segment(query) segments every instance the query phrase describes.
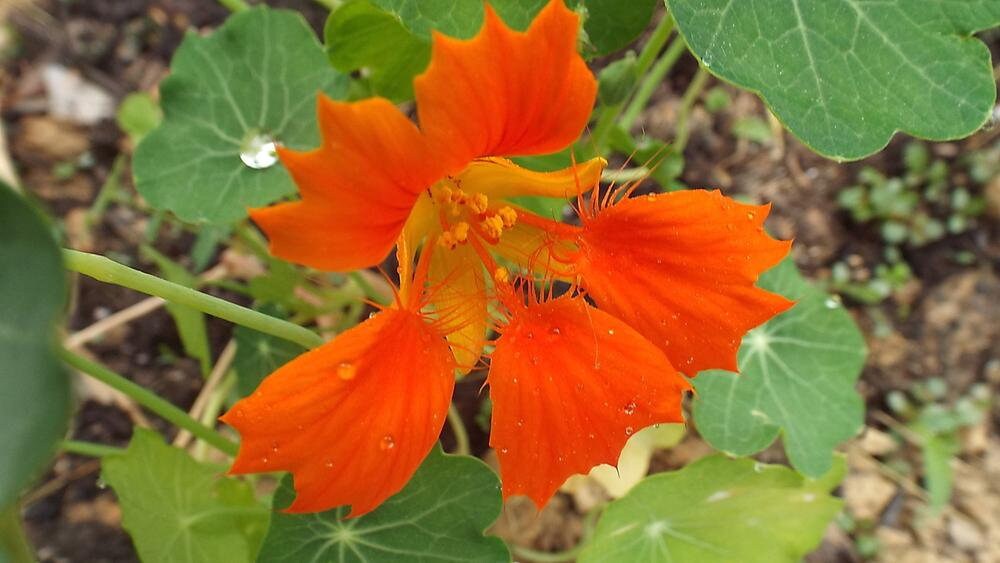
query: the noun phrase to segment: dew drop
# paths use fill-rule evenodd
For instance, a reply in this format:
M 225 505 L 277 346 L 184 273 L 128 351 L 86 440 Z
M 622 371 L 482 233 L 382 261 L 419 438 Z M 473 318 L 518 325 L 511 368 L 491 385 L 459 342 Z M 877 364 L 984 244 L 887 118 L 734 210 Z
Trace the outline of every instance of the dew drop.
M 753 212 L 747 212 L 747 216 L 748 220 L 753 220 L 755 217 L 755 213 Z
M 500 453 L 504 454 L 508 452 L 507 448 L 500 448 Z
M 530 359 L 531 364 L 534 365 L 538 365 L 540 362 L 539 358 L 536 356 L 532 356 Z
M 839 307 L 839 301 L 834 297 L 829 297 L 825 302 L 825 306 L 829 309 L 835 309 Z
M 533 332 L 530 331 L 526 333 L 526 338 L 530 340 L 534 338 L 534 336 Z
M 517 384 L 519 381 L 520 380 L 516 377 L 513 377 L 512 379 L 512 383 Z
M 516 422 L 516 426 L 519 427 L 523 427 L 524 423 L 523 419 L 518 419 Z
M 272 452 L 277 453 L 279 450 L 279 446 L 277 442 L 273 442 L 271 448 Z
M 241 161 L 248 167 L 254 169 L 265 169 L 269 168 L 278 162 L 275 142 L 267 135 L 251 132 L 244 141 L 241 147 L 240 156 Z
M 332 461 L 328 461 L 324 463 L 324 467 L 331 469 L 333 468 L 333 463 Z
M 627 415 L 634 415 L 637 406 L 634 401 L 630 401 L 630 402 L 626 404 L 623 408 L 623 412 Z
M 561 334 L 561 331 L 559 327 L 553 327 L 550 329 L 550 333 L 557 336 Z
M 634 430 L 632 426 L 627 426 L 625 429 L 625 433 L 627 436 L 631 436 L 634 432 Z
M 379 448 L 383 451 L 387 451 L 392 449 L 395 447 L 395 443 L 394 438 L 389 434 L 385 434 L 382 438 L 379 444 Z
M 351 380 L 356 376 L 357 370 L 356 366 L 353 363 L 345 361 L 340 363 L 337 367 L 337 376 L 341 379 L 345 381 Z
M 613 336 L 615 333 L 614 329 L 609 329 L 608 331 L 608 335 L 611 336 Z
M 646 195 L 646 199 L 649 201 L 655 201 L 656 199 L 656 195 L 651 193 Z
M 262 462 L 265 464 L 268 464 L 270 460 L 267 456 L 263 456 L 262 458 Z

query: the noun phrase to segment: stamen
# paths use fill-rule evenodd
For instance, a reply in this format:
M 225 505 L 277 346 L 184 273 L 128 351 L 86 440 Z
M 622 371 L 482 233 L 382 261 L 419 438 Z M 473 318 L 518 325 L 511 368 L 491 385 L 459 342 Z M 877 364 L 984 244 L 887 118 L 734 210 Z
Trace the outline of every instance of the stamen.
M 456 242 L 460 244 L 467 241 L 470 228 L 469 224 L 463 221 L 458 223 L 451 229 L 450 233 L 453 237 Z
M 493 275 L 494 280 L 498 283 L 508 283 L 510 278 L 509 272 L 506 268 L 502 267 L 497 267 Z
M 477 192 L 471 198 L 468 203 L 468 207 L 474 212 L 478 214 L 485 213 L 488 208 L 489 199 L 485 194 Z
M 497 214 L 501 219 L 503 223 L 504 227 L 508 228 L 513 227 L 517 220 L 518 216 L 517 212 L 510 206 L 506 206 L 498 210 Z

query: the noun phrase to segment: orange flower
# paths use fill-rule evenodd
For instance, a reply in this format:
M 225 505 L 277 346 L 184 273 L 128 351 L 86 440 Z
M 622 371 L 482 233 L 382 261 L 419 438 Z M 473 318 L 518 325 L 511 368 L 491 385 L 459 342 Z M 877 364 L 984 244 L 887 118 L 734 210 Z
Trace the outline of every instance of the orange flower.
M 430 66 L 415 82 L 419 128 L 383 98 L 350 103 L 319 99 L 322 146 L 304 153 L 281 149 L 280 156 L 300 188 L 301 200 L 252 211 L 253 220 L 268 234 L 274 255 L 323 270 L 342 270 L 376 265 L 396 245 L 401 283 L 394 305 L 272 374 L 251 396 L 239 401 L 223 419 L 240 431 L 243 442 L 232 472 L 291 471 L 298 495 L 290 511 L 312 511 L 350 504 L 352 517 L 366 513 L 403 487 L 437 439 L 447 412 L 455 377 L 477 365 L 491 328 L 497 330 L 487 383 L 494 403 L 491 440 L 500 460 L 504 495 L 526 494 L 541 507 L 567 477 L 602 463 L 614 463 L 630 435 L 651 424 L 683 421 L 681 402 L 690 385 L 684 377 L 706 368 L 734 369 L 737 345 L 744 332 L 791 306 L 786 299 L 754 287 L 757 276 L 786 255 L 790 243 L 771 240 L 761 228 L 769 208 L 738 204 L 716 192 L 694 191 L 628 198 L 631 187 L 583 197 L 598 184 L 605 162 L 599 158 L 545 174 L 520 168 L 505 157 L 555 152 L 569 146 L 586 126 L 596 94 L 595 80 L 576 50 L 578 17 L 559 0 L 551 0 L 525 33 L 508 29 L 488 5 L 482 30 L 468 42 L 435 35 Z M 577 199 L 582 225 L 569 225 L 535 215 L 513 203 L 513 197 L 528 195 Z M 570 282 L 571 290 L 558 297 L 552 296 L 554 279 Z

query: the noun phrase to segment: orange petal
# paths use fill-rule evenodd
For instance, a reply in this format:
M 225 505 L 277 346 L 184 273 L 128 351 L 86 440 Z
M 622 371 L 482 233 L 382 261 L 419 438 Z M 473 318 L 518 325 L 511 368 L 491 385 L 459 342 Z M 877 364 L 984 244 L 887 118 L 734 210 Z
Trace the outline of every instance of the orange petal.
M 585 221 L 579 238 L 580 259 L 577 265 L 587 292 L 599 306 L 627 322 L 664 351 L 675 367 L 692 376 L 703 369 L 737 370 L 736 352 L 744 333 L 792 306 L 792 301 L 754 286 L 759 274 L 785 258 L 792 242 L 774 240 L 764 232 L 763 224 L 770 207 L 740 204 L 716 191 L 690 190 L 652 196 L 641 196 L 619 202 Z
M 443 175 L 438 159 L 430 158 L 425 141 L 414 124 L 386 99 L 376 98 L 351 103 L 337 102 L 321 96 L 317 105 L 323 140 L 322 146 L 306 153 L 279 148 L 279 154 L 299 188 L 303 200 L 251 211 L 251 217 L 269 236 L 272 255 L 324 270 L 346 270 L 367 267 L 381 262 L 393 246 L 419 194 Z
M 517 309 L 495 345 L 488 380 L 493 406 L 491 441 L 499 456 L 504 497 L 525 493 L 541 508 L 570 475 L 586 472 L 599 463 L 616 464 L 622 448 L 631 434 L 651 424 L 683 421 L 681 406 L 683 391 L 690 389 L 688 382 L 674 370 L 664 354 L 632 328 L 607 313 L 590 307 L 581 297 L 564 297 Z
M 351 504 L 351 517 L 368 513 L 406 484 L 438 437 L 447 412 L 454 384 L 454 362 L 445 340 L 418 315 L 407 310 L 387 309 L 328 343 L 296 359 L 269 376 L 253 394 L 237 402 L 221 419 L 241 432 L 242 442 L 231 473 L 291 471 L 297 495 L 288 512 L 313 512 Z
M 526 32 L 517 32 L 507 27 L 487 3 L 483 28 L 473 39 L 465 41 L 435 34 L 429 68 L 413 81 L 421 128 L 441 156 L 447 155 L 447 170 L 456 174 L 473 158 L 484 156 L 503 156 L 541 154 L 562 150 L 576 140 L 589 119 L 596 93 L 596 81 L 576 49 L 579 17 L 559 0 L 552 0 L 539 14 Z
M 475 367 L 485 344 L 489 320 L 487 309 L 488 300 L 482 263 L 474 251 L 467 243 L 452 249 L 436 249 L 432 255 L 428 280 L 431 287 L 430 300 L 438 314 L 453 350 L 456 362 L 460 370 L 465 374 Z

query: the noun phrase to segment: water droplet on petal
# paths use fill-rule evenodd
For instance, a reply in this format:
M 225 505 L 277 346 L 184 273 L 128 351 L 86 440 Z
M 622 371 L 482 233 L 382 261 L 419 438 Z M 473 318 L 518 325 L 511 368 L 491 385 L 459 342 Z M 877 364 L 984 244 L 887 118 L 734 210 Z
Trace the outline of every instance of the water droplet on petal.
M 611 336 L 613 336 L 615 333 L 614 329 L 609 329 L 608 331 L 608 335 Z
M 623 411 L 626 415 L 634 415 L 637 405 L 634 401 L 631 401 L 624 406 Z
M 395 447 L 395 443 L 394 439 L 391 434 L 386 434 L 381 440 L 379 444 L 379 448 L 383 451 L 387 451 L 392 449 Z
M 748 220 L 753 220 L 755 217 L 755 213 L 753 212 L 747 212 L 747 216 Z
M 345 361 L 340 363 L 337 367 L 337 376 L 341 379 L 345 381 L 351 380 L 356 376 L 357 370 L 356 366 L 353 363 Z
M 519 427 L 523 427 L 524 423 L 523 419 L 518 419 L 516 422 L 516 426 Z
M 240 157 L 241 161 L 248 167 L 254 169 L 265 169 L 269 168 L 278 162 L 278 157 L 276 151 L 276 144 L 269 136 L 252 133 L 244 142 L 241 148 Z
M 634 430 L 632 426 L 627 426 L 625 429 L 625 433 L 627 436 L 631 436 L 634 432 Z
M 557 335 L 557 336 L 561 334 L 561 331 L 559 327 L 553 327 L 550 329 L 550 333 L 553 335 Z
M 333 469 L 333 465 L 332 461 L 328 461 L 324 463 L 324 466 L 329 469 Z
M 265 457 L 262 457 L 262 461 L 264 464 L 268 464 L 270 460 L 269 459 L 267 456 L 263 456 Z

